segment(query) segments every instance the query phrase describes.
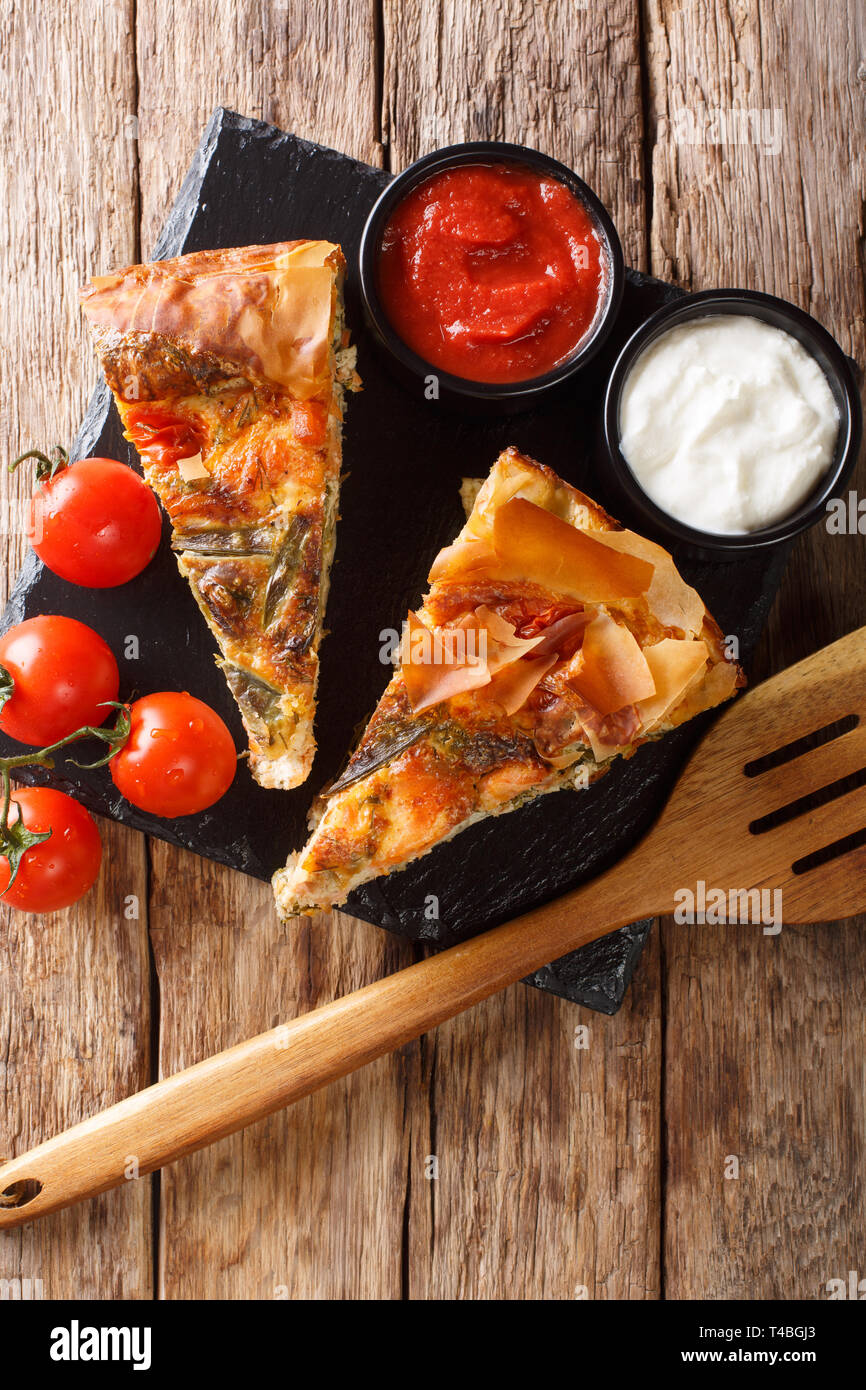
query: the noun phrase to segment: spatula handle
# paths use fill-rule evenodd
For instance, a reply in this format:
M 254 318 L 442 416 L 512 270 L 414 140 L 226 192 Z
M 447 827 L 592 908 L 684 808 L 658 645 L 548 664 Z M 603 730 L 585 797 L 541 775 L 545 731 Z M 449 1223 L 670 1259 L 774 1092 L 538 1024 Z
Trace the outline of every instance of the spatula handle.
M 393 1050 L 567 952 L 645 913 L 630 892 L 620 890 L 622 864 L 616 875 L 614 895 L 607 875 L 510 923 L 432 957 L 182 1071 L 84 1121 L 0 1168 L 0 1229 L 11 1228 L 124 1183 L 125 1179 L 145 1174 L 244 1127 Z

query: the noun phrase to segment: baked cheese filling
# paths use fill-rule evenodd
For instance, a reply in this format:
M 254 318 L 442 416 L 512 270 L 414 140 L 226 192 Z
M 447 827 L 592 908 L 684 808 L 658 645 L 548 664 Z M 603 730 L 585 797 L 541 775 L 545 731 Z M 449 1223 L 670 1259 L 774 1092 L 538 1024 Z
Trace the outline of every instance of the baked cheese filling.
M 404 626 L 399 665 L 344 772 L 319 798 L 309 841 L 273 879 L 277 903 L 282 916 L 340 904 L 355 886 L 408 864 L 485 816 L 511 811 L 540 794 L 589 785 L 618 757 L 631 757 L 641 745 L 730 697 L 744 680 L 738 665 L 728 660 L 721 633 L 695 590 L 684 582 L 664 549 L 622 528 L 595 503 L 543 466 L 509 448 L 499 457 L 487 481 L 463 484 L 468 518 L 457 539 L 433 561 L 428 594 Z
M 315 751 L 313 729 L 320 643 L 337 520 L 344 392 L 360 387 L 343 317 L 342 286 L 345 264 L 339 247 L 327 242 L 301 241 L 224 251 L 202 252 L 96 279 L 83 293 L 83 305 L 128 439 L 140 453 L 145 475 L 171 518 L 177 562 L 218 645 L 218 662 L 240 709 L 248 739 L 252 774 L 263 786 L 291 788 L 307 778 Z

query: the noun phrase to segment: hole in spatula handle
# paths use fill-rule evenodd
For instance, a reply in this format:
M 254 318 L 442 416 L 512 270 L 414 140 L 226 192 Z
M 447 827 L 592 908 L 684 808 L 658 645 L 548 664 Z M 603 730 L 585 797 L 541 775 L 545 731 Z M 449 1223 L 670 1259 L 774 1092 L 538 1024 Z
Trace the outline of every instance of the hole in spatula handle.
M 0 1193 L 0 1208 L 19 1208 L 28 1204 L 42 1191 L 43 1185 L 38 1179 L 23 1179 L 13 1183 Z

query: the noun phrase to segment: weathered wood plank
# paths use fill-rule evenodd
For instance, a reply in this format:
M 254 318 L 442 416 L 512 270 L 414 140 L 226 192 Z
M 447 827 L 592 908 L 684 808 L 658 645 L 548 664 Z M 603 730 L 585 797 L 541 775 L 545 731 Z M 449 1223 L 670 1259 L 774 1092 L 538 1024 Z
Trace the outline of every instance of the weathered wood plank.
M 161 1184 L 160 1295 L 172 1298 L 400 1298 L 402 1276 L 401 1251 L 407 1149 L 412 1125 L 406 1123 L 406 1092 L 417 1071 L 417 1049 L 407 1049 L 309 1099 L 164 1171 Z M 337 915 L 277 924 L 270 888 L 157 843 L 153 847 L 152 938 L 161 988 L 160 1072 L 164 1075 L 405 965 L 407 949 L 375 928 Z
M 411 1149 L 410 1298 L 659 1297 L 659 1281 L 660 1023 L 654 946 L 641 962 L 639 979 L 619 1016 L 609 1020 L 518 986 L 443 1028 L 424 1043 L 425 1072 L 430 1090 L 432 1150 Z M 583 175 L 612 209 L 631 265 L 645 264 L 646 227 L 642 186 L 642 126 L 637 5 L 621 1 L 604 7 L 567 4 L 495 3 L 483 6 L 450 0 L 428 5 L 385 0 L 384 136 L 394 170 L 438 145 L 469 138 L 498 138 L 528 143 L 557 156 Z M 439 1180 L 425 1177 L 425 1162 L 432 1151 L 439 1163 Z M 588 1026 L 589 1049 L 576 1049 L 575 1027 Z
M 586 179 L 613 213 L 629 265 L 645 268 L 646 235 L 638 5 L 632 0 L 617 0 L 601 7 L 584 0 L 560 0 L 540 6 L 532 0 L 498 0 L 482 5 L 466 0 L 384 0 L 384 42 L 383 137 L 394 171 L 438 146 L 462 140 L 501 139 L 531 145 L 559 158 Z
M 95 361 L 77 306 L 77 286 L 90 271 L 136 256 L 136 148 L 130 138 L 135 86 L 130 3 L 112 0 L 100 8 L 98 24 L 85 5 L 47 9 L 4 4 L 0 24 L 0 162 L 5 174 L 0 205 L 0 309 L 4 326 L 0 439 L 6 586 L 15 575 L 25 547 L 20 505 L 33 483 L 24 471 L 11 484 L 4 465 L 25 446 L 71 440 L 96 375 Z M 98 887 L 72 911 L 39 918 L 0 910 L 0 1153 L 18 1152 L 149 1082 L 149 999 L 144 840 L 130 831 L 101 821 L 105 863 Z M 149 1297 L 151 1289 L 151 1184 L 149 1178 L 91 1204 L 0 1237 L 0 1279 L 40 1280 L 44 1298 Z M 141 906 L 138 919 L 125 917 L 125 900 L 134 894 Z
M 400 1297 L 407 1150 L 415 1113 L 406 1096 L 417 1094 L 417 1047 L 163 1173 L 161 1186 L 160 1294 L 165 1297 Z M 151 245 L 214 104 L 221 103 L 371 161 L 379 161 L 374 4 L 311 6 L 298 1 L 276 11 L 264 3 L 186 7 L 149 0 L 138 7 L 143 244 Z M 166 1073 L 409 962 L 410 950 L 374 928 L 336 914 L 282 927 L 277 921 L 269 888 L 159 844 L 152 845 L 151 931 L 161 985 L 160 1072 Z M 175 42 L 166 47 L 162 37 L 171 28 Z
M 862 918 L 834 926 L 784 928 L 779 936 L 764 936 L 760 927 L 668 926 L 665 930 L 666 1000 L 666 1187 L 664 1247 L 665 1293 L 668 1298 L 824 1298 L 828 1281 L 862 1265 L 866 1147 L 864 1132 L 866 980 Z
M 143 253 L 147 256 L 212 111 L 219 104 L 348 153 L 373 164 L 382 164 L 376 94 L 376 8 L 374 0 L 345 0 L 325 5 L 286 0 L 276 7 L 265 0 L 208 0 L 190 7 L 170 0 L 146 0 L 136 8 L 139 76 L 139 130 L 142 167 L 141 221 Z
M 821 1297 L 828 1279 L 856 1266 L 864 1221 L 862 1174 L 866 1109 L 863 1074 L 866 939 L 862 919 L 840 926 L 786 929 L 776 938 L 752 928 L 665 927 L 667 1192 L 664 1240 L 665 1294 L 670 1298 Z M 694 288 L 737 283 L 782 295 L 814 313 L 861 363 L 866 359 L 862 251 L 864 89 L 861 60 L 866 46 L 866 14 L 854 3 L 822 9 L 793 0 L 778 5 L 678 4 L 652 0 L 649 6 L 650 108 L 654 120 L 652 269 Z M 788 663 L 866 621 L 863 538 L 829 536 L 818 527 L 798 544 L 753 675 Z M 739 1178 L 724 1177 L 729 1155 L 739 1159 Z
M 4 910 L 0 936 L 0 1152 L 9 1155 L 27 1150 L 48 1136 L 150 1084 L 149 963 L 145 921 L 146 903 L 142 836 L 101 819 L 104 860 L 99 884 L 82 902 L 66 912 L 37 917 Z M 152 1181 L 146 1177 L 93 1201 L 0 1236 L 0 1278 L 40 1280 L 43 1298 L 150 1298 L 152 1291 Z M 137 900 L 138 918 L 126 916 L 132 894 Z
M 660 1038 L 658 953 L 653 935 L 623 1008 L 613 1020 L 518 985 L 443 1027 L 425 1041 L 425 1069 L 431 1092 L 431 1149 L 412 1148 L 409 1297 L 423 1299 L 654 1299 L 659 1298 Z
M 657 1296 L 658 1031 L 655 952 L 647 953 L 627 1008 L 611 1022 L 517 988 L 397 1058 L 163 1175 L 162 1289 L 169 1296 L 381 1295 L 493 1297 Z M 861 923 L 763 938 L 745 929 L 666 929 L 667 1167 L 665 1262 L 667 1296 L 813 1295 L 857 1261 L 862 1220 L 864 963 Z M 863 15 L 852 2 L 827 20 L 802 1 L 768 9 L 649 0 L 650 114 L 659 120 L 653 163 L 652 269 L 690 284 L 751 283 L 804 303 L 863 361 L 864 313 L 857 219 L 862 196 Z M 3 105 L 0 138 L 9 187 L 0 208 L 6 341 L 2 458 L 27 439 L 70 436 L 93 374 L 73 291 L 82 273 L 136 257 L 134 83 L 129 6 L 111 4 L 95 27 L 81 9 L 35 17 L 10 8 L 2 18 Z M 431 4 L 385 2 L 384 114 L 392 168 L 449 139 L 502 135 L 550 149 L 583 173 L 612 207 L 631 263 L 645 263 L 637 17 L 633 5 Z M 202 5 L 190 12 L 152 0 L 139 7 L 143 246 L 147 251 L 213 104 L 223 102 L 376 161 L 379 156 L 374 5 Z M 46 927 L 8 914 L 0 928 L 0 1062 L 5 1080 L 0 1147 L 20 1148 L 147 1079 L 144 923 L 123 919 L 121 901 L 144 887 L 141 839 L 105 826 L 107 868 L 96 896 Z M 160 1062 L 166 1070 L 395 967 L 407 952 L 374 929 L 339 918 L 277 928 L 265 889 L 157 844 L 154 848 L 154 940 L 165 1004 Z M 42 1278 L 45 1295 L 147 1296 L 149 1189 L 143 1184 L 0 1241 L 0 1278 Z M 756 669 L 791 660 L 863 620 L 862 540 L 811 535 L 800 544 Z M 761 114 L 766 147 L 678 143 L 712 113 L 741 105 Z M 6 543 L 13 571 L 24 544 L 13 515 Z M 724 1155 L 740 1157 L 740 1179 L 724 1180 Z M 51 370 L 28 370 L 34 340 Z M 589 1050 L 575 1049 L 575 1025 L 589 1025 Z M 439 1178 L 427 1181 L 428 1154 L 439 1158 Z

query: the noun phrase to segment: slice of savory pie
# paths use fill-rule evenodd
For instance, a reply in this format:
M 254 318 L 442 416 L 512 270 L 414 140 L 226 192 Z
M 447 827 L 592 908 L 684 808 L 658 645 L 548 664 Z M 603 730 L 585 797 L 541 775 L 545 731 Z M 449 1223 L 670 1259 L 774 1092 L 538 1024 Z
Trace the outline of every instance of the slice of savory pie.
M 340 475 L 343 390 L 359 386 L 343 320 L 342 283 L 345 263 L 340 247 L 324 241 L 298 241 L 228 250 L 204 251 L 94 279 L 82 293 L 83 306 L 127 436 L 141 455 L 146 477 L 170 515 L 177 561 L 222 652 L 218 661 L 239 706 L 249 739 L 251 771 L 262 786 L 290 788 L 307 778 L 315 750 L 313 727 L 319 646 L 334 544 Z
M 273 879 L 282 916 L 341 903 L 354 886 L 403 866 L 481 818 L 514 809 L 539 794 L 586 785 L 604 772 L 611 762 L 731 696 L 744 681 L 739 667 L 726 659 L 722 635 L 696 591 L 683 581 L 664 549 L 620 527 L 599 506 L 546 468 L 510 448 L 500 456 L 486 482 L 463 484 L 468 519 L 456 542 L 439 553 L 430 573 L 431 590 L 404 627 L 399 665 L 343 775 L 323 794 L 310 840 Z

